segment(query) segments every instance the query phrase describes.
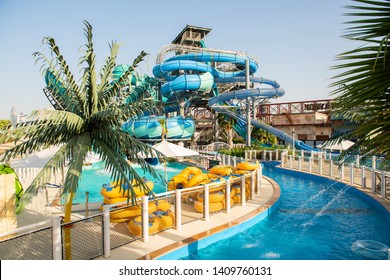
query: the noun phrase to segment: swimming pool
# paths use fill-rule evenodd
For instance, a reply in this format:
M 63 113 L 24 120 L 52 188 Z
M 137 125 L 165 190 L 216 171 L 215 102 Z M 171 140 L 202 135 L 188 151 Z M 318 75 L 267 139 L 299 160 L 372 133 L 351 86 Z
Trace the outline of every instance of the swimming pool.
M 338 182 L 316 176 L 301 173 L 287 170 L 280 170 L 268 166 L 263 169 L 265 175 L 275 180 L 281 186 L 281 196 L 277 211 L 249 228 L 233 236 L 225 238 L 222 234 L 219 238 L 224 239 L 193 252 L 187 247 L 188 255 L 181 258 L 194 260 L 219 259 L 241 260 L 246 259 L 258 259 L 273 260 L 277 259 L 292 260 L 333 260 L 344 259 L 353 260 L 366 258 L 354 253 L 351 248 L 352 244 L 358 240 L 373 240 L 390 246 L 390 215 L 377 205 L 374 200 L 350 187 Z M 366 202 L 371 199 L 372 204 Z M 165 255 L 164 260 L 170 257 Z
M 110 173 L 104 170 L 104 162 L 96 162 L 89 166 L 84 166 L 79 185 L 79 188 L 74 199 L 74 203 L 85 203 L 85 194 L 88 190 L 89 194 L 89 202 L 103 202 L 103 198 L 100 192 L 102 185 L 106 184 L 111 182 Z M 152 167 L 165 178 L 165 171 L 166 173 L 166 178 L 169 179 L 174 175 L 180 173 L 186 166 L 182 164 L 175 162 L 168 162 L 165 167 L 162 163 Z M 166 185 L 164 182 L 153 177 L 149 173 L 145 173 L 139 165 L 132 165 L 138 174 L 145 177 L 149 180 L 151 180 L 154 182 L 154 186 L 153 191 L 156 193 L 161 193 L 166 191 Z

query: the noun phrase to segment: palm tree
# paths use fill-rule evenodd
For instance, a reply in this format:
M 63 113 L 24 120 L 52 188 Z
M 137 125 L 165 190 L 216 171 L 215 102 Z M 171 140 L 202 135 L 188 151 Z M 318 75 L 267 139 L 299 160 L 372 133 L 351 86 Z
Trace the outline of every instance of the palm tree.
M 150 191 L 128 161 L 138 164 L 153 175 L 158 176 L 154 170 L 145 160 L 137 156 L 138 151 L 150 156 L 154 150 L 121 130 L 122 123 L 129 119 L 143 114 L 148 111 L 155 112 L 160 107 L 149 99 L 126 102 L 126 98 L 138 91 L 146 91 L 150 85 L 147 80 L 135 86 L 131 85 L 129 76 L 135 73 L 135 69 L 147 54 L 142 51 L 133 63 L 119 79 L 113 80 L 113 73 L 120 44 L 114 41 L 110 45 L 110 53 L 97 76 L 94 49 L 92 39 L 92 27 L 86 20 L 84 32 L 87 40 L 84 52 L 80 62 L 82 76 L 78 85 L 54 39 L 50 37 L 43 38 L 43 44 L 48 46 L 52 57 L 48 57 L 39 51 L 33 54 L 42 65 L 41 69 L 49 78 L 49 86 L 53 96 L 61 105 L 63 110 L 45 110 L 33 111 L 29 121 L 19 124 L 11 132 L 16 141 L 22 138 L 28 139 L 4 154 L 4 161 L 52 146 L 60 146 L 58 151 L 39 173 L 24 193 L 21 202 L 28 203 L 41 187 L 50 180 L 51 174 L 63 168 L 67 170 L 63 186 L 63 195 L 69 195 L 66 206 L 64 222 L 70 222 L 73 196 L 77 191 L 84 161 L 89 151 L 96 152 L 105 163 L 105 169 L 111 172 L 112 179 L 123 183 L 130 187 L 132 204 L 136 204 L 136 196 L 132 187 L 133 179 L 140 182 L 146 192 Z
M 388 163 L 390 159 L 390 73 L 390 57 L 389 53 L 390 23 L 389 19 L 390 9 L 390 0 L 352 0 L 357 3 L 346 7 L 351 11 L 345 15 L 354 17 L 354 20 L 347 22 L 350 26 L 347 30 L 347 34 L 343 36 L 348 39 L 358 41 L 361 45 L 355 49 L 341 54 L 336 58 L 342 62 L 332 68 L 345 70 L 333 78 L 336 80 L 330 85 L 335 88 L 331 94 L 336 95 L 333 106 L 336 114 L 348 119 L 358 124 L 356 128 L 336 138 L 334 142 L 349 139 L 355 140 L 356 144 L 346 151 L 343 156 L 349 153 L 358 151 L 365 156 L 379 154 L 384 157 L 384 163 Z
M 222 114 L 218 114 L 217 118 L 218 126 L 220 127 L 220 131 L 222 138 L 226 141 L 229 146 L 233 147 L 234 129 L 234 125 L 236 124 L 236 120 L 232 118 Z
M 262 129 L 254 126 L 251 135 L 261 144 L 268 144 L 275 145 L 277 142 L 277 137 L 272 134 Z

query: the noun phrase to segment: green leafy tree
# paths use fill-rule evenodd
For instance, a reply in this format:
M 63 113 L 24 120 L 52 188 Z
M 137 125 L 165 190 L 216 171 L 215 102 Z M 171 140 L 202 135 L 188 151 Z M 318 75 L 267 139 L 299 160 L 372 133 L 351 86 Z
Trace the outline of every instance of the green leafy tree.
M 351 153 L 358 152 L 366 156 L 371 155 L 382 155 L 386 164 L 390 159 L 390 85 L 390 56 L 388 52 L 389 48 L 390 28 L 390 0 L 353 0 L 354 4 L 346 7 L 350 10 L 346 15 L 355 18 L 347 23 L 349 27 L 344 37 L 350 40 L 354 40 L 361 44 L 357 48 L 339 55 L 337 59 L 342 62 L 333 68 L 342 70 L 340 74 L 334 77 L 335 81 L 331 85 L 334 89 L 332 94 L 336 96 L 333 104 L 335 113 L 357 124 L 356 128 L 336 138 L 333 142 L 338 142 L 344 139 L 355 140 L 356 144 L 346 151 L 342 156 L 346 156 Z
M 27 140 L 6 152 L 3 160 L 7 160 L 30 153 L 52 146 L 60 146 L 59 150 L 47 163 L 24 193 L 21 202 L 28 203 L 37 192 L 39 188 L 49 181 L 52 173 L 63 169 L 67 170 L 63 186 L 63 194 L 68 196 L 65 212 L 65 222 L 70 221 L 73 196 L 77 191 L 84 161 L 89 151 L 96 153 L 105 163 L 105 169 L 110 172 L 113 180 L 122 182 L 130 187 L 131 195 L 131 201 L 134 205 L 136 196 L 132 187 L 133 179 L 141 183 L 146 192 L 150 191 L 133 168 L 129 162 L 138 164 L 153 175 L 158 176 L 152 167 L 136 154 L 142 152 L 147 155 L 151 155 L 154 150 L 121 130 L 122 123 L 131 118 L 142 115 L 146 112 L 156 112 L 158 106 L 149 99 L 126 102 L 128 97 L 138 91 L 146 91 L 149 86 L 147 79 L 135 86 L 129 81 L 137 66 L 147 54 L 142 51 L 133 63 L 119 79 L 113 79 L 113 73 L 120 44 L 114 41 L 110 45 L 110 52 L 98 75 L 96 71 L 96 61 L 92 37 L 92 27 L 86 20 L 84 32 L 87 41 L 79 64 L 82 76 L 78 84 L 75 79 L 55 40 L 50 37 L 44 37 L 43 42 L 50 51 L 50 57 L 41 52 L 33 53 L 37 61 L 42 63 L 42 73 L 50 74 L 49 85 L 53 96 L 63 108 L 63 110 L 43 110 L 31 112 L 30 120 L 17 125 L 12 131 L 12 135 L 18 140 L 23 138 Z
M 0 120 L 0 130 L 4 129 L 4 128 L 9 126 L 10 124 L 11 126 L 11 121 L 9 120 Z
M 234 125 L 236 124 L 236 120 L 228 116 L 222 114 L 218 114 L 217 121 L 220 129 L 219 131 L 221 135 L 225 142 L 226 141 L 229 146 L 233 147 L 234 131 Z
M 262 129 L 257 127 L 253 127 L 251 135 L 253 135 L 251 136 L 260 142 L 258 143 L 264 144 L 268 144 L 275 145 L 277 142 L 277 137 L 272 134 Z

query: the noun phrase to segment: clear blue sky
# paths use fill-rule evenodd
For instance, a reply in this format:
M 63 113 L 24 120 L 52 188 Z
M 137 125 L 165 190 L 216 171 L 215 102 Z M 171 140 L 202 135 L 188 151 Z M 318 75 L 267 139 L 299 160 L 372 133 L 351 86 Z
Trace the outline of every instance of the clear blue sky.
M 143 73 L 151 73 L 157 53 L 161 47 L 170 43 L 187 24 L 212 28 L 212 32 L 206 37 L 207 47 L 248 52 L 247 53 L 260 59 L 260 67 L 256 75 L 277 80 L 286 91 L 285 96 L 274 102 L 296 101 L 329 98 L 331 77 L 337 74 L 329 68 L 336 64 L 335 55 L 357 46 L 341 37 L 346 26 L 341 23 L 350 20 L 341 14 L 346 12 L 344 6 L 353 3 L 349 0 L 234 0 L 161 1 L 89 0 L 46 1 L 42 0 L 0 0 L 0 119 L 8 119 L 11 108 L 14 105 L 18 112 L 28 113 L 32 110 L 51 106 L 43 93 L 44 81 L 40 71 L 40 64 L 35 65 L 35 60 L 32 56 L 33 52 L 43 50 L 41 43 L 43 36 L 50 36 L 56 39 L 61 51 L 74 73 L 78 74 L 77 63 L 79 56 L 78 49 L 85 42 L 83 34 L 83 19 L 92 23 L 94 34 L 94 42 L 98 62 L 102 63 L 108 54 L 108 43 L 114 40 L 122 43 L 117 63 L 130 63 L 144 49 L 150 55 L 142 65 Z

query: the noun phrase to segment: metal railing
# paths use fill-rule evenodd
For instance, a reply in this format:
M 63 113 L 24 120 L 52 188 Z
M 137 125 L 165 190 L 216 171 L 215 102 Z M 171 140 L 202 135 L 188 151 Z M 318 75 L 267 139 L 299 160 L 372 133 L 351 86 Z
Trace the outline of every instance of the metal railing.
M 287 150 L 281 153 L 281 166 L 287 168 L 328 177 L 332 179 L 339 180 L 351 185 L 360 187 L 364 189 L 369 189 L 371 193 L 376 193 L 382 198 L 390 200 L 390 173 L 385 171 L 376 169 L 376 159 L 374 156 L 371 162 L 373 166 L 369 167 L 361 164 L 359 164 L 359 157 L 357 157 L 352 161 L 347 163 L 339 161 L 332 156 L 332 154 L 323 152 L 311 152 L 297 151 L 293 156 Z

